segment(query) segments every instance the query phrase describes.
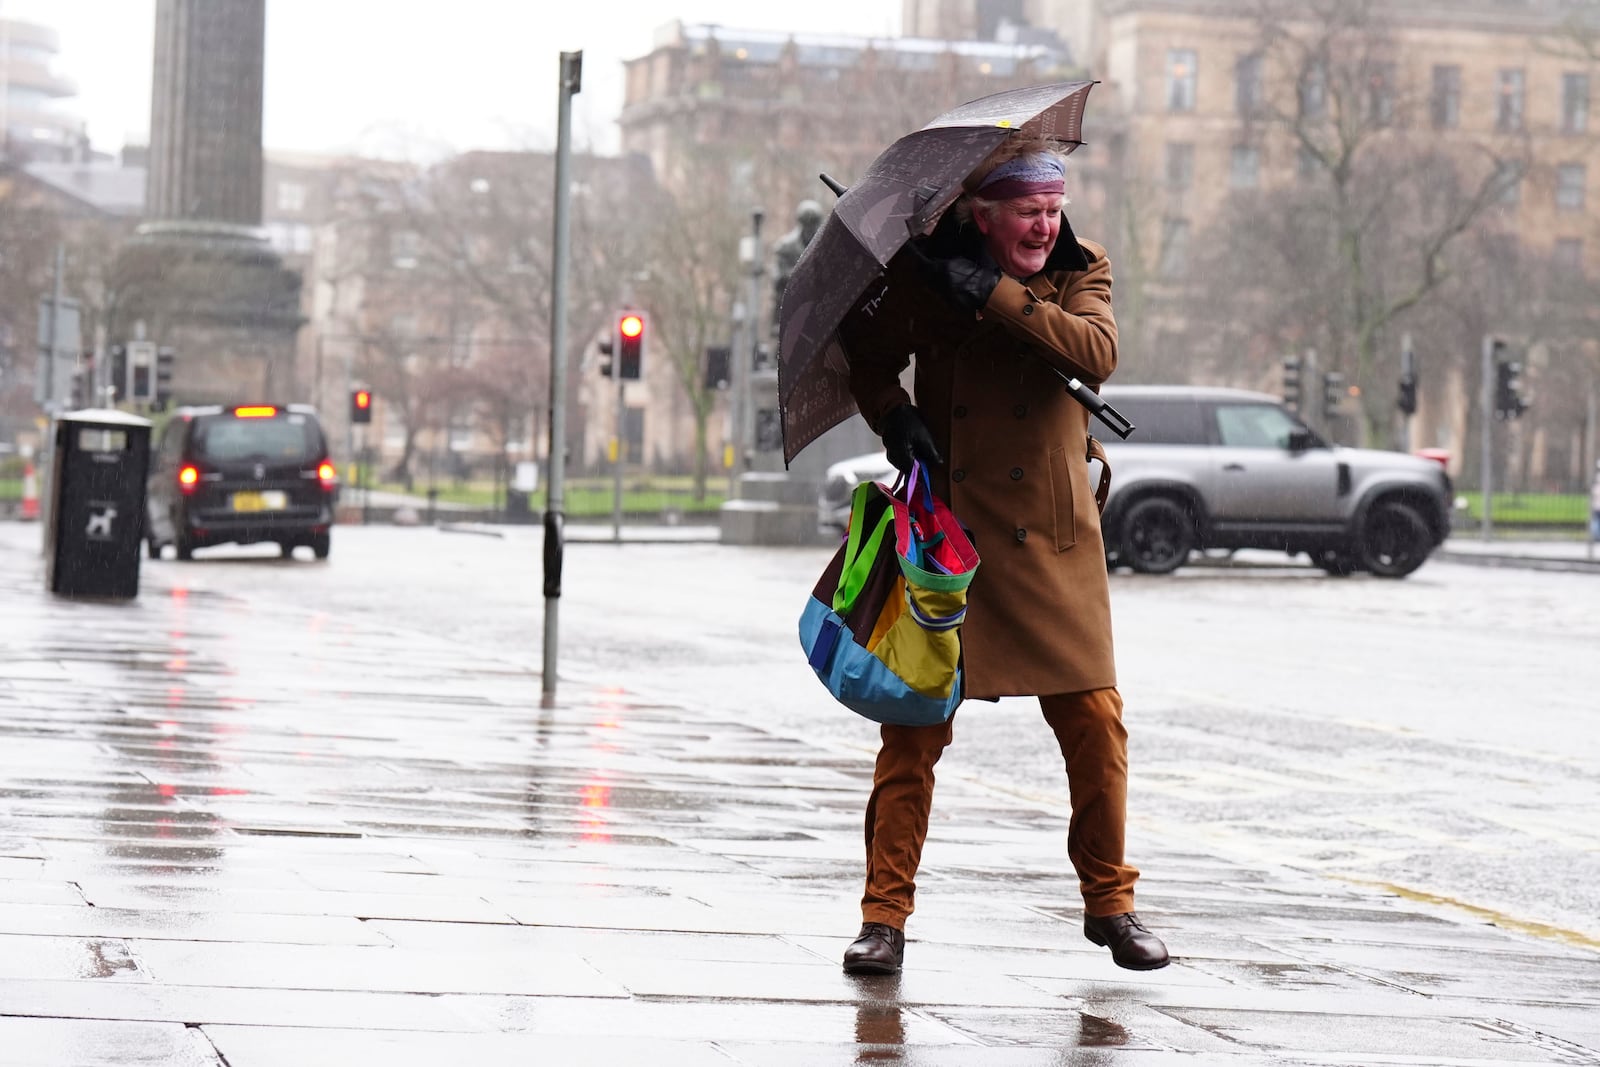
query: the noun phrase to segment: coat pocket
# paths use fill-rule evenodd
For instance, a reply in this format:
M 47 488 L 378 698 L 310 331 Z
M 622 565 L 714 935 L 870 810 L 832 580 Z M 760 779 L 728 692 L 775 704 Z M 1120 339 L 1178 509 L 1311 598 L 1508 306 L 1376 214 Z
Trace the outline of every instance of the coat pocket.
M 1056 547 L 1058 552 L 1072 548 L 1077 541 L 1077 534 L 1072 481 L 1068 455 L 1064 448 L 1051 449 L 1048 458 Z

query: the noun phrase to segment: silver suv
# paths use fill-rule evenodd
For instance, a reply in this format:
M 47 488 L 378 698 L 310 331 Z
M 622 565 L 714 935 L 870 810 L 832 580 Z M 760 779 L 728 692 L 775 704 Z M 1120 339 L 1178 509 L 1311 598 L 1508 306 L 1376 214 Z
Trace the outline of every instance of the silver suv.
M 1402 578 L 1418 568 L 1447 534 L 1453 492 L 1448 476 L 1437 462 L 1401 453 L 1329 446 L 1272 396 L 1232 389 L 1170 386 L 1106 386 L 1101 394 L 1137 427 L 1129 441 L 1103 440 L 1114 478 L 1102 522 L 1109 563 L 1145 573 L 1167 573 L 1186 563 L 1193 550 L 1254 548 L 1306 554 L 1327 573 L 1342 576 L 1362 569 L 1381 577 Z

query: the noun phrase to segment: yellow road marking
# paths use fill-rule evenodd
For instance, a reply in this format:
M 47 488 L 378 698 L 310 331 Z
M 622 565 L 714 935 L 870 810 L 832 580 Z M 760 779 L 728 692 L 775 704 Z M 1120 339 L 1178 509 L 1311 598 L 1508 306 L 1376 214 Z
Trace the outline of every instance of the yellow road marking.
M 1518 919 L 1501 912 L 1455 899 L 1384 882 L 1338 876 L 1342 880 L 1388 891 L 1404 899 L 1451 908 L 1485 920 L 1496 926 L 1542 938 L 1554 940 L 1586 948 L 1600 950 L 1600 938 L 1546 923 Z

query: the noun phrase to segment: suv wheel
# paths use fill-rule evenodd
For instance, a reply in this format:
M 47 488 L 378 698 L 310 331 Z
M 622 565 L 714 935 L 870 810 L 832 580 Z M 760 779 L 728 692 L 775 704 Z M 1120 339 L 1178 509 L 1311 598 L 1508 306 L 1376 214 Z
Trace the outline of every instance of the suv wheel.
M 327 533 L 313 534 L 311 541 L 311 548 L 316 559 L 327 559 L 330 553 L 331 545 L 331 535 Z
M 162 545 L 152 536 L 145 538 L 146 542 L 147 558 L 153 560 L 160 560 L 162 555 Z
M 1120 557 L 1137 572 L 1149 574 L 1165 574 L 1175 570 L 1187 561 L 1195 543 L 1194 527 L 1186 509 L 1172 498 L 1155 497 L 1138 502 L 1132 506 L 1123 520 Z
M 175 543 L 175 550 L 176 558 L 180 561 L 191 561 L 193 557 L 194 547 L 193 543 L 187 536 L 180 532 L 177 536 Z
M 1415 571 L 1425 560 L 1431 548 L 1431 540 L 1427 524 L 1412 506 L 1396 501 L 1386 501 L 1375 505 L 1368 513 L 1363 524 L 1360 540 L 1360 551 L 1365 567 L 1375 575 L 1388 578 L 1401 578 Z

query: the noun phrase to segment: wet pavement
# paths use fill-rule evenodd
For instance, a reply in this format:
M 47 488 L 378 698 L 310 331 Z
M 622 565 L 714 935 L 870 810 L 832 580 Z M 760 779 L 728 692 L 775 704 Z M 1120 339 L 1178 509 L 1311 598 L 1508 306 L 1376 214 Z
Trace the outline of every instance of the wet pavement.
M 1081 937 L 1075 885 L 1064 858 L 1065 810 L 1041 797 L 955 775 L 941 782 L 903 976 L 853 980 L 837 960 L 859 921 L 862 807 L 870 781 L 870 753 L 647 693 L 625 669 L 564 680 L 559 708 L 540 710 L 538 677 L 488 647 L 419 632 L 376 615 L 185 583 L 182 567 L 148 567 L 142 596 L 129 604 L 60 600 L 43 593 L 38 558 L 8 539 L 0 550 L 0 1065 L 481 1063 L 821 1065 L 1600 1064 L 1600 952 L 1461 918 L 1461 913 L 1306 871 L 1214 855 L 1181 833 L 1136 828 L 1142 914 L 1176 955 L 1164 972 L 1126 973 Z

